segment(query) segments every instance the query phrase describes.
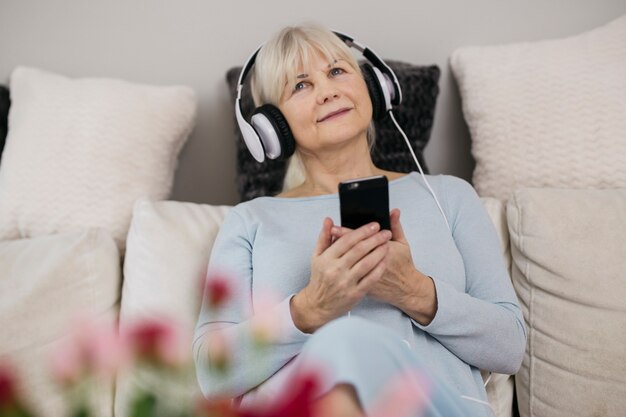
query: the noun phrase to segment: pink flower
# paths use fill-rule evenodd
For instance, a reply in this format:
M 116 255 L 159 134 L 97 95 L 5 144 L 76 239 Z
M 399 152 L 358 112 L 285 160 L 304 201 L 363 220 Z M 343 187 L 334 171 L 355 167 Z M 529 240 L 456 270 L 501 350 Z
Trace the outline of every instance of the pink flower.
M 204 296 L 209 307 L 214 310 L 222 307 L 232 296 L 233 291 L 232 282 L 225 274 L 215 273 L 207 274 L 206 282 L 205 280 Z
M 220 398 L 208 399 L 202 398 L 196 405 L 194 417 L 239 417 L 238 411 L 232 402 L 232 398 Z
M 52 371 L 55 378 L 64 385 L 71 385 L 75 383 L 86 374 L 92 373 L 100 377 L 113 377 L 119 369 L 128 362 L 126 351 L 121 342 L 114 324 L 95 319 L 84 318 L 75 324 L 68 339 L 57 348 L 52 354 Z
M 275 307 L 278 305 L 280 300 L 276 297 L 266 294 L 255 297 L 254 304 L 255 313 L 251 323 L 251 332 L 252 340 L 259 346 L 266 346 L 279 339 L 282 330 L 280 324 L 274 312 Z
M 429 381 L 423 376 L 415 372 L 407 372 L 399 375 L 392 379 L 387 387 L 378 399 L 371 414 L 372 417 L 411 417 L 423 412 L 428 403 L 431 389 Z
M 78 344 L 70 343 L 66 343 L 63 347 L 53 352 L 51 359 L 52 373 L 55 379 L 62 384 L 67 386 L 75 384 L 81 377 L 86 370 L 86 368 L 81 350 Z
M 232 353 L 231 344 L 227 339 L 225 334 L 222 331 L 218 330 L 208 334 L 206 337 L 207 348 L 210 365 L 220 372 L 225 374 L 228 370 L 232 362 Z

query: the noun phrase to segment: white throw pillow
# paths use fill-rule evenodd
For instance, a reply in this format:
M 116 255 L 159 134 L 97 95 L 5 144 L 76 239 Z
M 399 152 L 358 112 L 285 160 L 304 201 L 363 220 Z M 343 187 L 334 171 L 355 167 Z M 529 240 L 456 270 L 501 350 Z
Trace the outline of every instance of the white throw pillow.
M 516 376 L 517 399 L 522 417 L 593 416 L 623 416 L 626 406 L 626 290 L 626 189 L 608 190 L 546 189 L 519 189 L 508 203 L 507 210 L 513 260 L 513 281 L 522 306 L 528 329 L 528 344 L 521 370 Z
M 67 416 L 63 396 L 51 377 L 51 367 L 50 356 L 53 350 L 66 343 L 72 332 L 71 323 L 79 316 L 97 318 L 113 326 L 117 319 L 117 305 L 121 276 L 119 252 L 110 234 L 101 228 L 84 231 L 27 239 L 0 242 L 0 328 L 2 332 L 0 339 L 0 362 L 8 362 L 17 372 L 21 382 L 20 393 L 39 415 L 54 417 Z M 97 380 L 93 394 L 95 417 L 111 417 L 111 406 L 113 399 L 113 381 Z
M 37 69 L 17 67 L 11 75 L 11 104 L 8 135 L 0 166 L 0 239 L 12 239 L 37 236 L 100 226 L 111 233 L 122 250 L 130 221 L 134 201 L 139 197 L 166 199 L 171 190 L 179 152 L 193 126 L 196 112 L 196 97 L 189 87 L 166 87 L 135 84 L 120 80 L 92 78 L 72 79 Z
M 162 317 L 175 321 L 188 336 L 190 356 L 193 330 L 197 320 L 200 306 L 202 284 L 204 280 L 212 247 L 220 226 L 230 207 L 170 201 L 154 202 L 142 199 L 135 204 L 127 245 L 124 267 L 124 279 L 120 317 L 120 326 L 122 330 L 142 319 Z M 147 374 L 123 375 L 118 376 L 115 406 L 116 416 L 127 416 L 126 404 L 133 389 L 150 384 Z M 187 401 L 201 394 L 196 378 L 193 376 L 181 390 L 181 401 Z
M 451 55 L 451 67 L 458 82 L 462 98 L 464 115 L 472 135 L 472 153 L 476 161 L 473 183 L 479 195 L 507 199 L 516 187 L 606 188 L 626 186 L 626 83 L 624 79 L 626 71 L 626 15 L 600 28 L 575 36 L 563 39 L 495 46 L 461 48 Z

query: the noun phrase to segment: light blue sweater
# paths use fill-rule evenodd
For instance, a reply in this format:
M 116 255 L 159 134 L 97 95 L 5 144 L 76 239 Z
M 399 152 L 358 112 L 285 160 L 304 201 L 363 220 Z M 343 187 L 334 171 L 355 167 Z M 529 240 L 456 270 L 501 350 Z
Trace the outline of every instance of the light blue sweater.
M 427 176 L 441 203 L 453 233 L 447 227 L 432 197 L 428 192 L 419 174 L 412 173 L 389 182 L 390 208 L 400 208 L 402 226 L 410 245 L 415 266 L 422 272 L 433 277 L 436 288 L 438 307 L 435 317 L 428 326 L 422 326 L 394 307 L 366 298 L 350 313 L 382 324 L 396 332 L 444 381 L 464 395 L 486 399 L 479 369 L 511 374 L 517 372 L 525 350 L 526 333 L 521 312 L 502 257 L 500 244 L 493 226 L 476 193 L 466 181 L 450 176 Z M 307 285 L 310 275 L 310 260 L 325 216 L 331 217 L 336 224 L 340 224 L 338 194 L 298 198 L 281 198 L 263 197 L 237 205 L 230 211 L 221 228 L 212 251 L 209 269 L 236 277 L 237 285 L 234 296 L 228 304 L 216 313 L 202 305 L 194 339 L 194 355 L 199 383 L 205 395 L 227 394 L 238 397 L 267 380 L 297 354 L 310 336 L 294 327 L 289 308 L 289 298 Z M 269 291 L 282 301 L 269 312 L 281 327 L 280 338 L 270 350 L 262 354 L 250 348 L 249 335 L 256 302 Z M 208 366 L 205 336 L 219 328 L 236 341 L 233 367 L 228 377 Z

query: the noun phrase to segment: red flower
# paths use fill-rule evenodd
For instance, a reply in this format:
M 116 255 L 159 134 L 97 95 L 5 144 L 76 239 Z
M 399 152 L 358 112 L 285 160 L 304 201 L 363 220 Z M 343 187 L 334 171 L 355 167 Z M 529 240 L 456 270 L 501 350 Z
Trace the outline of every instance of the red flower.
M 28 417 L 33 416 L 20 399 L 17 392 L 15 374 L 9 366 L 0 364 L 0 416 L 19 416 Z
M 137 323 L 133 326 L 129 327 L 125 334 L 129 346 L 135 358 L 156 364 L 177 367 L 183 365 L 186 360 L 186 350 L 184 346 L 181 333 L 175 324 L 165 320 L 152 319 Z
M 320 387 L 320 378 L 318 374 L 313 372 L 303 372 L 295 376 L 289 385 L 289 388 L 281 398 L 278 398 L 276 402 L 265 409 L 247 409 L 239 411 L 238 417 L 313 417 L 313 399 Z
M 208 304 L 211 309 L 218 309 L 229 300 L 232 295 L 232 285 L 230 280 L 226 275 L 218 274 L 211 274 L 207 276 L 204 290 L 205 298 Z
M 2 366 L 0 369 L 0 410 L 7 408 L 13 405 L 17 402 L 17 396 L 15 388 L 14 376 L 12 372 L 6 367 Z
M 221 398 L 205 400 L 202 400 L 197 408 L 196 417 L 314 417 L 312 404 L 314 397 L 320 386 L 319 375 L 314 372 L 297 374 L 292 380 L 287 391 L 274 402 L 266 406 L 261 407 L 239 408 L 235 407 L 230 399 Z

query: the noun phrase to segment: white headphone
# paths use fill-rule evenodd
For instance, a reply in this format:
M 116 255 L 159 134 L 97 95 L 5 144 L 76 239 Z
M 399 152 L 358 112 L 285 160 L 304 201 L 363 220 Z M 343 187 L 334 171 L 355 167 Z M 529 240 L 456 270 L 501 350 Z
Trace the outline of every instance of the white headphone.
M 239 76 L 235 106 L 236 119 L 246 145 L 248 149 L 256 161 L 263 162 L 266 157 L 270 159 L 285 159 L 291 156 L 295 149 L 295 142 L 287 121 L 278 108 L 270 104 L 263 105 L 255 109 L 249 122 L 243 117 L 241 103 L 241 94 L 243 87 L 243 81 L 255 62 L 258 53 L 262 47 L 259 47 L 247 60 Z M 357 49 L 370 62 L 360 65 L 372 102 L 374 120 L 380 119 L 391 110 L 393 105 L 399 105 L 402 100 L 402 94 L 399 82 L 392 69 L 370 49 L 356 41 L 352 37 L 335 31 L 334 33 L 348 46 Z

